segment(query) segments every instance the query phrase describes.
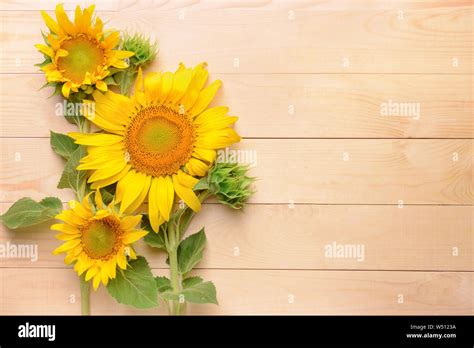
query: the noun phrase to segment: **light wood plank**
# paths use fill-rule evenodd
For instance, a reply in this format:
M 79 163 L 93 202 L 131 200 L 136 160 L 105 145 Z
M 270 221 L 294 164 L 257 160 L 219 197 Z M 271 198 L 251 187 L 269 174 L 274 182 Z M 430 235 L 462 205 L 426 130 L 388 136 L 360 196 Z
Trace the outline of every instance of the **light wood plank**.
M 213 280 L 218 290 L 219 306 L 211 305 L 189 305 L 189 314 L 313 314 L 344 315 L 348 314 L 421 315 L 464 315 L 473 314 L 472 294 L 474 277 L 472 273 L 389 272 L 280 271 L 216 270 L 205 270 L 198 272 L 204 279 Z M 56 269 L 0 269 L 0 315 L 24 314 L 35 315 L 80 314 L 79 280 L 72 270 Z M 103 314 L 115 315 L 130 314 L 165 314 L 165 308 L 150 310 L 138 310 L 118 304 L 107 293 L 105 289 L 101 288 L 91 298 L 92 313 L 96 315 Z M 404 304 L 398 304 L 398 295 L 404 295 Z M 70 303 L 74 296 L 76 303 Z
M 63 1 L 65 10 L 73 10 L 77 4 L 85 7 L 95 3 L 98 10 L 118 10 L 130 12 L 141 10 L 147 10 L 159 7 L 162 10 L 174 9 L 192 5 L 194 9 L 206 10 L 218 8 L 225 8 L 230 9 L 234 8 L 277 9 L 312 8 L 336 10 L 336 9 L 343 10 L 381 9 L 390 10 L 399 9 L 402 4 L 404 8 L 416 9 L 430 7 L 443 7 L 443 2 L 436 0 L 356 0 L 290 0 L 237 0 L 224 2 L 217 0 L 174 0 L 170 1 L 164 0 L 102 0 L 93 2 L 81 0 L 65 0 Z M 2 0 L 0 3 L 0 10 L 6 11 L 23 10 L 37 11 L 42 9 L 45 10 L 54 10 L 57 2 L 53 0 L 43 0 L 40 2 L 34 2 L 27 0 Z M 469 5 L 469 0 L 456 2 L 460 5 L 462 4 Z
M 247 74 L 211 74 L 211 79 L 220 79 L 225 83 L 213 105 L 229 105 L 232 114 L 240 116 L 236 128 L 243 137 L 278 137 L 282 138 L 301 137 L 344 138 L 438 138 L 467 138 L 474 137 L 472 76 L 454 75 L 337 75 Z M 63 132 L 76 130 L 57 113 L 63 101 L 60 97 L 48 98 L 53 91 L 48 88 L 38 91 L 44 82 L 44 76 L 28 74 L 23 75 L 9 74 L 0 76 L 0 93 L 1 137 L 48 137 L 50 129 Z M 381 116 L 381 109 L 390 101 L 397 103 L 419 103 L 421 117 Z
M 32 0 L 0 0 L 0 11 L 35 11 L 46 10 L 53 11 L 58 3 L 58 1 L 54 0 L 30 1 Z M 87 7 L 93 4 L 96 5 L 96 10 L 101 11 L 114 11 L 119 9 L 121 1 L 113 0 L 86 1 L 82 0 L 63 0 L 59 3 L 63 3 L 65 11 L 74 11 L 77 5 L 80 5 L 82 8 Z
M 277 205 L 250 205 L 242 212 L 236 212 L 220 205 L 206 204 L 187 231 L 192 234 L 205 225 L 208 241 L 203 260 L 198 268 L 255 269 L 327 269 L 392 270 L 419 270 L 472 271 L 474 207 L 420 206 L 406 206 L 402 209 L 395 206 L 320 206 L 298 205 L 293 207 Z M 0 226 L 0 243 L 4 245 L 38 245 L 38 260 L 31 263 L 31 258 L 0 258 L 0 267 L 21 267 L 56 268 L 67 267 L 63 262 L 63 258 L 50 254 L 61 243 L 54 238 L 56 232 L 49 230 L 49 223 L 17 231 L 7 230 L 4 226 Z M 334 243 L 338 245 L 355 245 L 363 249 L 362 257 L 331 258 L 326 256 L 326 250 Z M 136 245 L 137 252 L 146 257 L 152 267 L 166 268 L 165 253 L 150 248 L 140 241 Z M 4 212 L 11 204 L 0 204 L 0 213 Z
M 472 204 L 474 195 L 472 175 L 473 140 L 339 140 L 290 139 L 284 140 L 247 140 L 237 145 L 235 155 L 242 154 L 256 164 L 251 173 L 257 177 L 256 187 L 257 191 L 250 201 L 254 203 L 290 203 L 385 204 L 398 204 L 400 199 L 406 204 Z M 24 196 L 31 196 L 36 200 L 52 194 L 68 201 L 73 195 L 67 190 L 59 190 L 55 188 L 63 169 L 63 162 L 49 147 L 49 139 L 41 138 L 9 139 L 1 138 L 0 202 L 12 202 Z
M 318 7 L 318 3 L 296 3 L 292 9 L 271 5 L 267 10 L 264 2 L 239 3 L 213 2 L 211 6 L 195 6 L 194 2 L 162 9 L 159 4 L 136 10 L 104 13 L 104 19 L 109 21 L 111 27 L 142 31 L 159 39 L 161 48 L 158 61 L 155 66 L 164 69 L 174 69 L 179 61 L 194 64 L 203 61 L 208 61 L 213 72 L 252 73 L 369 73 L 461 73 L 468 74 L 472 72 L 472 2 L 456 2 L 448 5 L 442 2 L 427 3 L 415 8 L 401 5 L 399 9 L 386 10 L 375 7 L 349 11 L 341 5 L 333 9 L 326 7 Z M 43 26 L 39 13 L 28 11 L 1 11 L 0 16 L 2 23 L 2 54 L 0 58 L 0 73 L 29 73 L 37 71 L 34 65 L 42 58 L 32 45 L 41 41 L 40 30 Z M 403 20 L 398 19 L 400 9 L 403 11 Z M 457 60 L 458 64 L 453 64 L 453 59 Z

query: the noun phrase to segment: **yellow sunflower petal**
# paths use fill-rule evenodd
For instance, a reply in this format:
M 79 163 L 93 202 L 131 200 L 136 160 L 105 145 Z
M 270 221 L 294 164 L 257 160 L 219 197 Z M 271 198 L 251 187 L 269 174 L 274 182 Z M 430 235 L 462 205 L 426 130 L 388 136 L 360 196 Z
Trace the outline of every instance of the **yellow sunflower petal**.
M 199 179 L 195 178 L 192 176 L 187 174 L 180 170 L 177 174 L 177 178 L 182 185 L 188 188 L 189 188 L 193 189 L 195 185 L 199 182 Z
M 208 76 L 208 72 L 206 68 L 207 64 L 205 63 L 201 63 L 196 66 L 193 70 L 193 77 L 187 91 L 183 97 L 180 102 L 185 106 L 185 109 L 189 111 L 195 103 L 199 96 L 200 92 L 207 80 Z
M 152 177 L 151 176 L 147 176 L 147 182 L 143 187 L 141 192 L 137 198 L 135 199 L 133 203 L 129 205 L 125 211 L 125 212 L 130 214 L 138 210 L 143 203 L 147 197 L 148 195 Z
M 79 233 L 79 229 L 78 228 L 71 225 L 60 223 L 62 224 L 54 224 L 50 226 L 50 229 L 58 231 L 69 234 L 75 234 Z
M 144 80 L 144 86 L 145 94 L 147 99 L 147 103 L 150 103 L 158 101 L 160 94 L 160 90 L 161 80 L 162 74 L 158 73 L 151 73 L 147 74 Z
M 83 10 L 82 17 L 82 21 L 80 31 L 84 33 L 87 33 L 89 30 L 91 26 L 91 22 L 92 16 L 95 6 L 96 5 L 91 5 L 90 7 Z
M 131 244 L 137 241 L 148 234 L 148 232 L 143 230 L 133 230 L 135 231 L 125 233 L 122 238 L 122 242 L 125 244 Z
M 166 72 L 162 74 L 161 78 L 161 82 L 158 102 L 161 103 L 166 99 L 171 90 L 173 83 L 173 74 L 170 72 Z
M 193 72 L 192 69 L 186 69 L 183 64 L 180 64 L 181 69 L 174 74 L 172 90 L 170 92 L 167 98 L 172 104 L 176 104 L 183 96 L 186 92 L 191 81 L 193 76 Z
M 224 148 L 232 144 L 240 141 L 240 137 L 234 130 L 230 128 L 226 128 L 226 129 L 214 132 L 207 133 L 203 135 L 198 136 L 194 145 L 201 148 L 208 149 L 215 149 Z
M 112 49 L 116 47 L 120 40 L 119 32 L 115 31 L 114 31 L 106 37 L 103 43 L 104 48 L 107 49 Z
M 185 166 L 185 167 L 191 175 L 200 176 L 205 176 L 207 172 L 209 169 L 209 165 L 204 163 L 200 160 L 199 159 L 191 158 Z
M 60 214 L 56 215 L 55 218 L 63 221 L 71 225 L 78 227 L 78 226 L 82 226 L 84 224 L 85 220 L 79 216 L 74 212 L 71 210 L 63 210 Z
M 131 230 L 132 229 L 136 227 L 140 222 L 142 218 L 142 215 L 137 215 L 133 216 L 129 216 L 122 218 L 121 223 L 121 229 L 125 231 Z
M 209 163 L 214 163 L 215 160 L 217 155 L 215 150 L 212 150 L 195 147 L 192 156 L 194 157 L 205 161 Z
M 104 286 L 107 286 L 109 279 L 107 272 L 105 269 L 101 269 L 100 276 L 101 276 L 101 280 Z
M 96 265 L 95 265 L 89 269 L 86 274 L 85 279 L 87 281 L 88 281 L 97 274 L 100 270 L 98 266 Z
M 129 65 L 124 61 L 122 60 L 113 59 L 110 63 L 110 66 L 117 67 L 115 68 L 123 69 L 128 68 Z
M 81 243 L 81 239 L 74 239 L 66 242 L 52 252 L 56 255 L 65 252 L 74 248 L 80 244 Z
M 66 241 L 82 237 L 80 233 L 76 234 L 65 234 L 61 233 L 63 234 L 58 234 L 54 237 L 57 239 L 62 241 Z
M 91 184 L 91 188 L 93 189 L 97 189 L 108 186 L 119 181 L 120 180 L 129 172 L 131 168 L 131 164 L 127 164 L 120 172 L 105 179 L 103 179 L 95 181 Z
M 114 51 L 110 51 L 111 58 L 112 57 L 116 59 L 123 59 L 131 57 L 136 54 L 134 53 L 136 52 L 121 50 L 112 50 Z
M 93 286 L 94 290 L 97 290 L 100 284 L 101 280 L 101 275 L 99 271 L 94 277 L 93 280 Z
M 124 159 L 117 159 L 119 160 L 110 161 L 107 165 L 100 168 L 94 171 L 94 173 L 89 177 L 88 182 L 94 182 L 94 181 L 107 179 L 119 173 L 126 167 L 126 163 Z
M 142 190 L 148 190 L 150 183 L 151 177 L 145 174 L 136 172 L 132 169 L 117 185 L 117 203 L 120 198 L 120 212 L 122 213 L 139 197 Z
M 127 266 L 127 262 L 125 254 L 123 249 L 121 249 L 118 253 L 116 257 L 117 259 L 117 263 L 120 268 L 125 270 Z
M 70 208 L 80 217 L 84 219 L 87 219 L 91 217 L 92 215 L 91 211 L 83 207 L 82 204 L 75 200 L 70 200 L 68 203 Z
M 160 215 L 159 208 L 158 204 L 159 200 L 158 191 L 158 182 L 157 178 L 153 178 L 151 183 L 148 202 L 149 208 L 149 217 L 151 226 L 155 233 L 159 231 L 159 226 L 166 220 Z
M 64 83 L 62 87 L 62 93 L 65 98 L 69 98 L 69 96 L 71 88 L 71 82 L 67 81 L 69 82 Z
M 218 90 L 221 87 L 222 83 L 220 80 L 216 80 L 210 85 L 201 91 L 198 98 L 195 103 L 189 111 L 189 114 L 194 117 L 199 114 L 206 109 L 206 107 L 210 104 Z
M 107 84 L 103 81 L 97 81 L 96 84 L 97 89 L 98 89 L 105 92 L 106 91 L 108 90 Z
M 42 53 L 52 58 L 55 56 L 54 50 L 50 47 L 42 44 L 35 44 L 35 47 Z
M 77 5 L 75 10 L 75 14 L 74 21 L 76 28 L 80 29 L 81 27 L 82 29 L 82 11 L 79 5 Z
M 59 26 L 45 11 L 41 11 L 41 15 L 47 26 L 51 31 L 52 32 L 57 34 L 61 34 L 62 31 L 61 31 Z
M 67 134 L 74 139 L 76 144 L 84 145 L 97 146 L 101 146 L 112 145 L 121 142 L 123 139 L 123 137 L 117 135 L 98 133 L 90 133 L 86 134 L 82 133 L 71 132 Z
M 193 190 L 183 185 L 179 182 L 178 177 L 177 175 L 173 175 L 173 185 L 175 190 L 177 194 L 193 211 L 198 212 L 201 208 L 201 204 L 199 200 L 193 191 Z
M 174 191 L 173 184 L 172 180 L 170 176 L 165 176 L 167 177 L 162 177 L 154 178 L 154 180 L 157 180 L 157 186 L 156 190 L 158 197 L 158 206 L 161 216 L 167 221 L 169 220 L 174 198 Z
M 95 193 L 94 200 L 95 198 L 96 207 L 99 209 L 103 209 L 105 205 L 102 199 L 102 194 L 101 196 L 100 190 L 96 190 Z
M 72 22 L 69 19 L 64 10 L 63 4 L 57 4 L 55 12 L 56 12 L 56 16 L 59 26 L 65 30 L 68 34 L 75 35 L 77 32 L 76 28 Z

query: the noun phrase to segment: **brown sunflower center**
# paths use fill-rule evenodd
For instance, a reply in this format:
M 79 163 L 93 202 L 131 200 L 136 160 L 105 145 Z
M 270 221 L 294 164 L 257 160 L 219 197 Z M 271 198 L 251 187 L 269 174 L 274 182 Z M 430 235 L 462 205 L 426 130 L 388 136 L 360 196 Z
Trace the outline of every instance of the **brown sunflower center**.
M 136 170 L 156 177 L 159 176 L 171 175 L 177 172 L 179 168 L 188 162 L 192 154 L 195 137 L 195 130 L 193 125 L 187 115 L 178 112 L 167 106 L 163 106 L 152 105 L 144 108 L 137 113 L 132 119 L 126 131 L 125 138 L 125 147 L 132 165 Z
M 103 48 L 100 46 L 98 41 L 84 36 L 80 36 L 64 41 L 60 47 L 68 52 L 67 56 L 59 58 L 57 63 L 60 70 L 63 70 L 63 76 L 77 83 L 82 83 L 87 72 L 94 74 L 97 70 L 97 68 L 104 65 L 106 57 Z
M 109 216 L 99 220 L 92 220 L 89 224 L 84 226 L 82 230 L 82 237 L 81 237 L 83 249 L 88 256 L 93 259 L 101 259 L 106 260 L 117 254 L 121 246 L 122 235 L 123 233 L 120 227 L 120 220 Z

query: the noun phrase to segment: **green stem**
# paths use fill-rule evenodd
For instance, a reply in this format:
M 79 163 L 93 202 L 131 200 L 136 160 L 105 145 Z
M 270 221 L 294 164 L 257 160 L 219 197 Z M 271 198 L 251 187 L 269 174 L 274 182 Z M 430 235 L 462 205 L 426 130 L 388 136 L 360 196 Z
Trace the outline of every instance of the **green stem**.
M 169 247 L 168 249 L 170 268 L 170 278 L 172 289 L 174 294 L 178 296 L 182 289 L 181 281 L 181 277 L 179 272 L 177 252 L 179 244 L 178 232 L 175 228 L 174 222 L 172 220 L 168 226 L 168 243 Z M 186 303 L 182 302 L 178 299 L 169 301 L 169 314 L 174 315 L 181 315 L 185 314 L 186 307 Z
M 84 277 L 80 277 L 80 282 L 81 302 L 81 314 L 84 316 L 89 316 L 90 314 L 90 282 L 86 281 L 85 281 Z
M 81 304 L 81 314 L 84 316 L 90 316 L 90 292 L 91 294 L 90 286 L 90 282 L 85 280 L 83 275 L 80 279 Z M 86 194 L 87 188 L 85 180 L 81 184 L 78 190 L 75 194 L 79 202 L 83 202 L 82 201 Z M 88 120 L 83 117 L 78 125 L 80 132 L 85 133 L 90 132 L 90 124 Z

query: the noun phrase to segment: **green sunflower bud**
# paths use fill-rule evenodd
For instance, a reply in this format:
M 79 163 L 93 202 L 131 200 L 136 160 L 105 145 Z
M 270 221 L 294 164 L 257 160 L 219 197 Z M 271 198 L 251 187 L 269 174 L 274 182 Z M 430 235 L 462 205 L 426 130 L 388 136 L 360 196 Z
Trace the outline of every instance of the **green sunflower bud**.
M 210 170 L 207 176 L 200 181 L 195 189 L 203 188 L 207 188 L 211 194 L 215 195 L 219 202 L 235 209 L 239 209 L 243 208 L 248 198 L 255 192 L 252 185 L 256 178 L 247 176 L 247 174 L 250 166 L 237 163 L 216 163 Z
M 135 55 L 129 58 L 131 66 L 143 66 L 152 62 L 155 58 L 158 50 L 158 46 L 157 42 L 151 43 L 150 39 L 141 34 L 137 33 L 131 35 L 127 33 L 124 37 L 122 44 L 122 50 L 131 51 L 135 53 Z

